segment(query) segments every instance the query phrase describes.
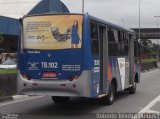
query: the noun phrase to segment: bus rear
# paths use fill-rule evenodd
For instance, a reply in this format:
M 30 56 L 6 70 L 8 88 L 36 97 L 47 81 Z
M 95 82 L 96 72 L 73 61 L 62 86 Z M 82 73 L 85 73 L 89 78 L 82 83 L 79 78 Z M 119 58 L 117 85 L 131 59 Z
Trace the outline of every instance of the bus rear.
M 18 78 L 18 90 L 19 94 L 36 95 L 47 95 L 54 96 L 55 101 L 59 97 L 90 97 L 90 81 L 89 83 L 90 72 L 83 69 L 83 51 L 82 44 L 83 40 L 82 36 L 83 26 L 83 19 L 84 19 L 82 15 L 44 15 L 42 16 L 30 16 L 22 18 L 22 37 L 19 43 L 19 54 L 18 65 L 19 69 Z

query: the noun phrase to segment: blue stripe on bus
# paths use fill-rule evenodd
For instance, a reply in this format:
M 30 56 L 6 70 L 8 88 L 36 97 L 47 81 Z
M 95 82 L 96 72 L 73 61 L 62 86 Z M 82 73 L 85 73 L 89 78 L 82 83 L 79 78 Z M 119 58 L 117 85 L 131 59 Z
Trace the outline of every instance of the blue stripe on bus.
M 82 45 L 83 49 L 83 70 L 91 70 L 91 67 L 92 69 L 94 64 L 93 60 L 93 56 L 92 55 L 90 41 L 91 43 L 90 39 L 91 39 L 90 33 L 90 29 L 88 16 L 84 16 L 84 20 L 83 25 L 84 26 L 83 31 L 83 42 L 82 40 L 83 44 L 83 47 Z

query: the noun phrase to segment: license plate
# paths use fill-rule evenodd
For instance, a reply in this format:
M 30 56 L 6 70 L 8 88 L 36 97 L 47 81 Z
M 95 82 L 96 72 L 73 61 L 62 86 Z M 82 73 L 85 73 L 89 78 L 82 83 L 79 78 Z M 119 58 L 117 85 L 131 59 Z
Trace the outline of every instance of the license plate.
M 57 73 L 55 72 L 43 72 L 42 77 L 45 78 L 53 78 L 57 77 Z

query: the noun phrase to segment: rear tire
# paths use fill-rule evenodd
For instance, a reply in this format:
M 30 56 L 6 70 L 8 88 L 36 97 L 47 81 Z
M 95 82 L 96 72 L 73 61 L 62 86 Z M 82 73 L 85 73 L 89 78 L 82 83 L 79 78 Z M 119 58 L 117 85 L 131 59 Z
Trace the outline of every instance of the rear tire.
M 106 96 L 102 98 L 102 104 L 108 105 L 112 105 L 114 101 L 115 97 L 115 91 L 116 93 L 115 88 L 116 87 L 112 84 L 110 84 L 109 90 L 109 94 Z
M 52 96 L 52 99 L 54 103 L 60 104 L 64 104 L 69 102 L 70 101 L 70 97 L 62 97 L 56 96 Z
M 135 94 L 136 92 L 136 81 L 135 83 L 134 81 L 133 86 L 132 85 L 129 89 L 129 94 Z

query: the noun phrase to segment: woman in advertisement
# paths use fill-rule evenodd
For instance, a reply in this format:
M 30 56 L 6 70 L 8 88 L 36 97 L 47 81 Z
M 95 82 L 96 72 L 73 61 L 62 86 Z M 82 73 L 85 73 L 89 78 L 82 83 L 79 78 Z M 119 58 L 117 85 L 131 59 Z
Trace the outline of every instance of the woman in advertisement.
M 76 19 L 73 23 L 73 25 L 71 31 L 71 48 L 78 48 L 78 46 L 80 39 L 78 33 L 78 22 Z

